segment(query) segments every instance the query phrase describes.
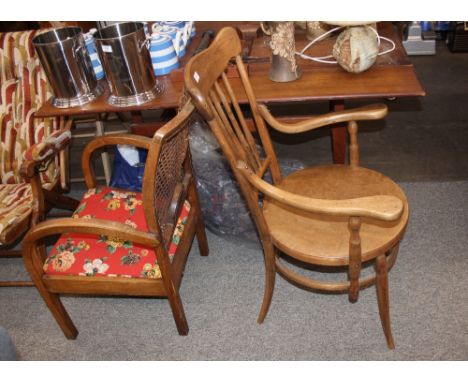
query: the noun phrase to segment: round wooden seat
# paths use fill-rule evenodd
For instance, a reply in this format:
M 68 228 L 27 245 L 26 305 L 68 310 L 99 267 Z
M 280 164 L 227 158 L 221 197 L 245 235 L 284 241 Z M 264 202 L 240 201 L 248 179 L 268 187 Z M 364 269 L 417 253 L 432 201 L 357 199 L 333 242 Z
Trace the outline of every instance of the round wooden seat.
M 349 199 L 377 195 L 392 195 L 398 197 L 403 203 L 404 209 L 400 218 L 392 222 L 386 222 L 363 217 L 360 232 L 362 251 L 362 261 L 370 260 L 392 248 L 401 238 L 408 220 L 409 213 L 407 200 L 402 190 L 389 178 L 375 171 L 360 167 L 337 165 L 324 165 L 298 171 L 283 179 L 278 187 L 284 190 L 304 196 L 320 199 L 336 200 Z M 301 211 L 265 197 L 263 210 L 274 244 L 281 250 L 292 257 L 313 264 L 334 266 L 348 265 L 349 255 L 349 242 L 350 234 L 348 226 L 348 217 L 339 217 Z

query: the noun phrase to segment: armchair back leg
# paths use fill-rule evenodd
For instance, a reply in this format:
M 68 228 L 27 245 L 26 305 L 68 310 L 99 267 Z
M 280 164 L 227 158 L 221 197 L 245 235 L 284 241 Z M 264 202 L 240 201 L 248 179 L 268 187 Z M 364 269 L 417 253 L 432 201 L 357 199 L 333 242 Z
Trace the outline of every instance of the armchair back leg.
M 265 287 L 263 300 L 262 304 L 257 321 L 259 324 L 263 322 L 268 312 L 272 299 L 275 282 L 276 275 L 275 254 L 276 249 L 274 247 L 271 243 L 264 243 L 264 254 L 265 276 Z
M 391 329 L 390 319 L 389 304 L 388 276 L 387 267 L 387 262 L 384 253 L 376 258 L 375 264 L 376 272 L 376 287 L 379 313 L 383 330 L 386 338 L 387 344 L 390 349 L 394 349 L 395 347 Z

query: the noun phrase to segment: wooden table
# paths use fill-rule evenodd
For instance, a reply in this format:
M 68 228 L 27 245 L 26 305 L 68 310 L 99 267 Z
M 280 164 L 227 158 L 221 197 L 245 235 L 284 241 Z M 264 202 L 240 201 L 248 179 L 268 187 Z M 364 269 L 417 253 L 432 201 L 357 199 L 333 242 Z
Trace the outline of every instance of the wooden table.
M 347 73 L 337 65 L 330 65 L 297 58 L 298 65 L 302 72 L 301 79 L 287 83 L 275 83 L 268 79 L 269 61 L 269 49 L 266 43 L 267 39 L 260 33 L 253 43 L 249 54 L 253 61 L 248 64 L 249 75 L 257 98 L 260 102 L 271 104 L 289 102 L 309 102 L 328 101 L 332 110 L 344 109 L 346 100 L 377 99 L 424 96 L 425 92 L 416 76 L 399 38 L 391 23 L 378 23 L 378 33 L 391 39 L 396 43 L 396 49 L 391 53 L 379 56 L 373 67 L 360 74 Z M 109 92 L 106 84 L 104 94 L 87 105 L 72 108 L 60 109 L 53 107 L 50 99 L 36 113 L 36 117 L 57 116 L 73 116 L 114 112 L 132 112 L 154 109 L 177 109 L 183 86 L 182 68 L 176 72 L 166 76 L 158 77 L 164 88 L 164 93 L 154 100 L 142 105 L 122 108 L 110 105 L 106 102 Z M 226 25 L 236 26 L 244 22 L 196 22 L 197 36 L 189 46 L 186 55 L 181 63 L 182 67 L 189 60 L 199 43 L 203 31 L 209 28 L 217 30 Z M 332 128 L 333 159 L 335 163 L 345 163 L 346 130 L 342 127 Z M 316 56 L 330 54 L 335 38 L 328 38 L 312 47 L 307 53 Z M 239 79 L 233 78 L 232 85 L 240 102 L 247 103 L 247 98 L 243 90 Z M 304 32 L 298 31 L 296 35 L 296 50 L 301 50 L 307 43 Z

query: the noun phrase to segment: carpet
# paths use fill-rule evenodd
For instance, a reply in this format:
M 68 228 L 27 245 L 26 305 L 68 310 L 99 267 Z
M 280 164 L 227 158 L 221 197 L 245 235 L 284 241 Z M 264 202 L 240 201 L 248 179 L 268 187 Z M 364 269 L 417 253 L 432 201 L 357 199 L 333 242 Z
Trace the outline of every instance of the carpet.
M 396 350 L 388 350 L 380 323 L 374 287 L 362 290 L 357 304 L 350 304 L 346 295 L 320 294 L 300 289 L 278 276 L 271 306 L 265 322 L 260 326 L 256 321 L 263 295 L 264 276 L 262 252 L 258 244 L 221 237 L 208 233 L 210 256 L 202 258 L 195 242 L 190 254 L 181 288 L 181 295 L 190 328 L 189 336 L 183 337 L 178 335 L 167 299 L 63 296 L 63 302 L 80 333 L 76 340 L 66 340 L 35 288 L 0 288 L 0 325 L 7 329 L 16 347 L 19 359 L 26 360 L 468 360 L 468 182 L 425 182 L 400 184 L 408 196 L 411 210 L 410 222 L 396 263 L 390 274 L 390 311 Z M 0 259 L 0 278 L 27 277 L 20 259 Z

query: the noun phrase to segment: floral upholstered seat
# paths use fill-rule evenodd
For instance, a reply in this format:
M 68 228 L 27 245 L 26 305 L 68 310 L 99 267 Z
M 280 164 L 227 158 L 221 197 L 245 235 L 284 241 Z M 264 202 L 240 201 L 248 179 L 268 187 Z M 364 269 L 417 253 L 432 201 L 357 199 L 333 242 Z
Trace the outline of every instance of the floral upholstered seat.
M 96 235 L 72 233 L 62 235 L 50 253 L 44 265 L 45 274 L 63 275 L 90 276 L 160 278 L 161 274 L 154 250 L 127 240 L 122 240 L 118 237 L 94 236 Z M 77 219 L 102 219 L 126 224 L 135 229 L 143 231 L 148 231 L 143 207 L 141 193 L 125 191 L 106 187 L 88 189 L 73 216 Z M 183 232 L 185 223 L 190 210 L 190 203 L 186 200 L 182 209 L 168 249 L 169 258 L 172 259 L 176 251 L 179 240 Z

